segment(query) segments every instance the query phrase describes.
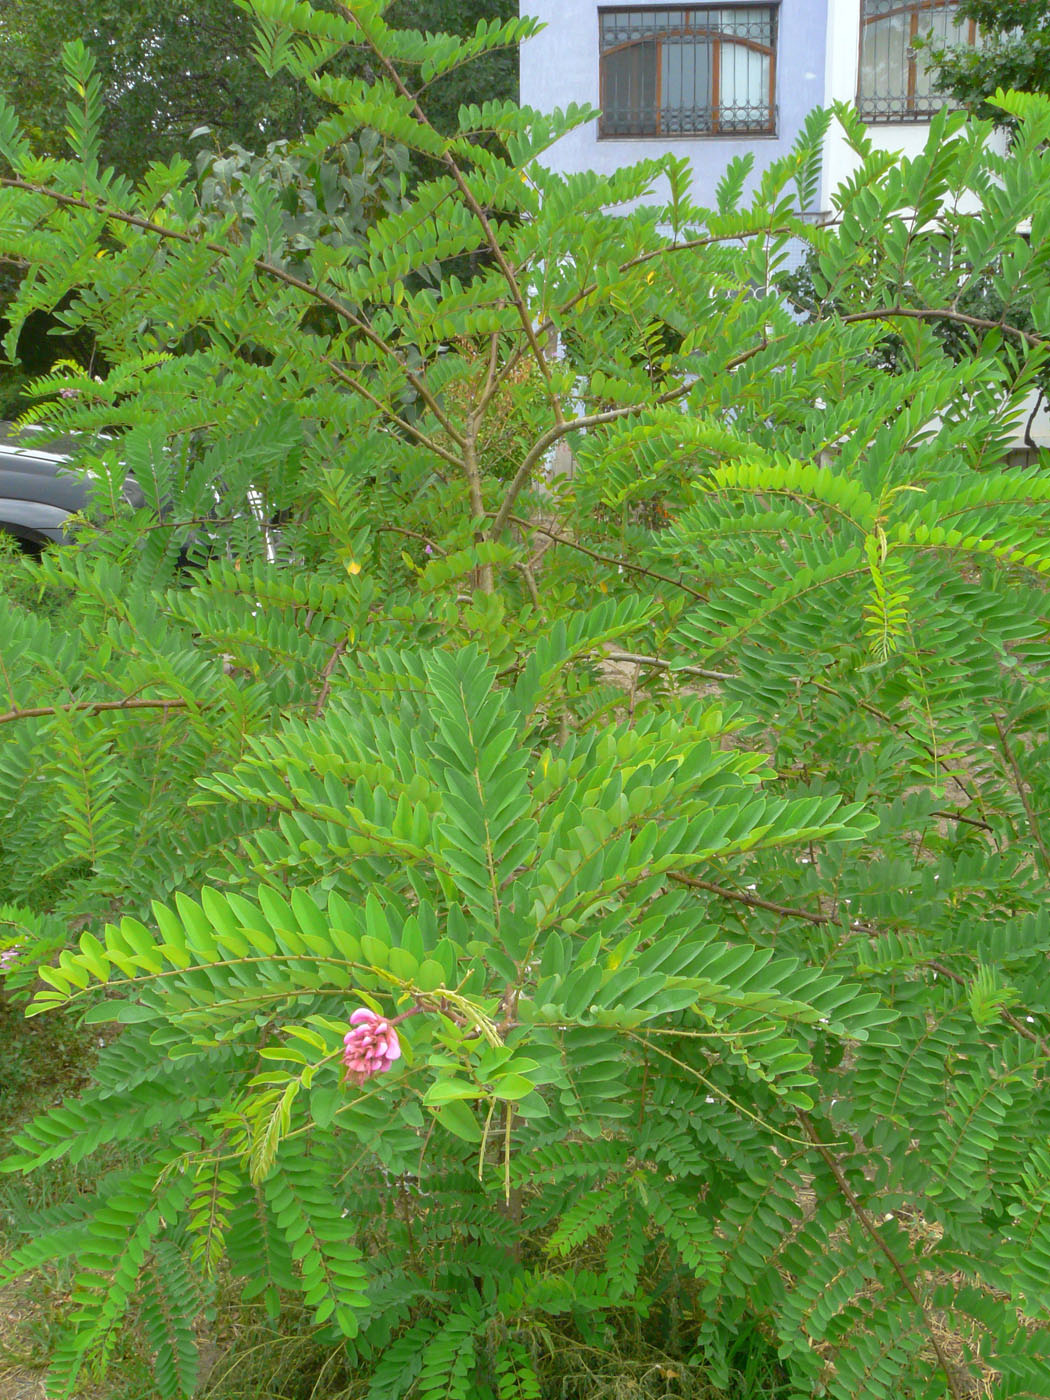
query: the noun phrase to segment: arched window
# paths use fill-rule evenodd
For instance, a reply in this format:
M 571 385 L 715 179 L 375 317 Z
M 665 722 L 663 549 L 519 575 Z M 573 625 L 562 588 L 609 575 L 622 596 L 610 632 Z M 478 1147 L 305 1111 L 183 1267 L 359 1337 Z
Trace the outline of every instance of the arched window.
M 955 0 L 861 0 L 861 40 L 857 111 L 868 122 L 926 121 L 951 99 L 937 92 L 926 68 L 926 55 L 913 50 L 914 39 L 932 34 L 936 45 L 975 44 L 977 31 L 973 22 L 959 17 Z
M 683 7 L 656 9 L 604 9 L 600 11 L 600 137 L 685 136 L 724 133 L 773 134 L 775 127 L 776 5 L 729 5 L 717 7 Z

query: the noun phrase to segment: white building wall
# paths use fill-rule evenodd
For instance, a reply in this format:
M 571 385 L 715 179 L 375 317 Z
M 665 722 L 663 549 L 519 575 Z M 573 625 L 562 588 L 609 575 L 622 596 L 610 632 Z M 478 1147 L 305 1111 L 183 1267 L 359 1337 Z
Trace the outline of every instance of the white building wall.
M 836 102 L 855 103 L 858 93 L 860 42 L 860 0 L 827 0 L 827 35 L 825 77 L 826 105 Z M 833 122 L 825 142 L 820 201 L 821 210 L 828 212 L 834 208 L 834 191 L 853 174 L 860 162 L 849 147 L 839 122 Z M 897 152 L 903 159 L 921 154 L 929 137 L 929 122 L 870 123 L 865 130 L 876 149 Z M 1028 430 L 1029 442 L 1041 447 L 1050 447 L 1050 410 L 1042 403 Z M 1037 395 L 1033 392 L 1029 397 L 1015 435 L 1017 451 L 1025 447 L 1025 430 L 1036 404 Z M 959 202 L 961 212 L 978 207 L 978 201 L 971 196 Z M 1005 136 L 997 134 L 992 139 L 999 151 L 1005 151 Z
M 545 153 L 542 163 L 559 172 L 591 170 L 608 174 L 621 167 L 666 151 L 688 158 L 694 168 L 693 196 L 701 205 L 712 205 L 717 182 L 732 156 L 750 151 L 755 155 L 754 182 L 768 163 L 789 149 L 807 113 L 816 106 L 856 102 L 859 70 L 861 0 L 780 0 L 776 95 L 778 112 L 776 136 L 697 136 L 670 140 L 664 137 L 599 140 L 595 120 L 584 124 Z M 521 101 L 544 112 L 575 103 L 599 106 L 598 15 L 601 0 L 520 0 L 520 12 L 541 18 L 547 27 L 520 48 Z M 832 122 L 826 141 L 818 210 L 832 211 L 834 190 L 851 176 L 858 164 L 837 122 Z M 876 148 L 897 152 L 904 158 L 919 154 L 929 137 L 928 122 L 901 122 L 869 124 L 868 133 Z M 1044 408 L 1034 422 L 1032 435 L 1039 444 L 1050 446 L 1050 417 Z M 644 0 L 636 0 L 636 8 L 660 8 Z
M 858 93 L 861 0 L 827 0 L 827 38 L 825 72 L 826 106 L 837 102 L 855 103 Z M 827 211 L 833 207 L 832 195 L 835 189 L 852 175 L 859 162 L 848 146 L 838 122 L 833 122 L 825 143 L 824 162 L 821 190 L 821 209 Z M 914 157 L 923 150 L 929 135 L 929 122 L 878 123 L 868 124 L 867 131 L 876 149 L 898 152 L 903 157 Z M 1001 137 L 996 137 L 1000 149 L 1005 149 Z
M 697 135 L 686 137 L 598 138 L 597 121 L 590 121 L 558 142 L 540 163 L 560 172 L 591 170 L 605 174 L 667 151 L 689 160 L 693 168 L 693 198 L 704 207 L 712 205 L 717 184 L 732 157 L 749 152 L 755 156 L 755 168 L 749 184 L 753 188 L 766 165 L 790 150 L 808 112 L 824 103 L 826 12 L 827 0 L 779 0 L 776 81 L 776 134 Z M 547 27 L 520 48 L 520 90 L 522 104 L 546 111 L 576 103 L 599 107 L 599 11 L 615 0 L 520 0 L 520 13 L 541 19 Z M 661 8 L 642 0 L 634 8 Z

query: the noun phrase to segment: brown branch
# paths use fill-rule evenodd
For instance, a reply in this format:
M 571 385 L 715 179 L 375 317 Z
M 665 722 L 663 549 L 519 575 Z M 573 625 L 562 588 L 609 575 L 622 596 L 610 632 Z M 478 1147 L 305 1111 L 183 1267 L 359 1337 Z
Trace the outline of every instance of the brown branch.
M 550 447 L 569 433 L 607 424 L 656 406 L 663 406 L 685 396 L 694 387 L 691 381 L 659 396 L 651 403 L 647 402 L 623 406 L 582 416 L 572 420 L 561 420 L 540 436 L 526 454 L 508 487 L 504 500 L 494 516 L 491 537 L 496 539 L 510 519 L 516 499 L 527 483 L 536 465 Z
M 701 601 L 706 600 L 706 594 L 689 586 L 680 580 L 615 556 L 607 555 L 583 545 L 570 537 L 564 536 L 539 523 L 516 516 L 509 515 L 506 522 L 543 534 L 556 544 L 562 544 L 595 560 L 667 583 L 678 588 Z M 727 679 L 734 678 L 727 674 L 718 678 Z M 493 516 L 494 512 L 488 512 L 488 516 Z
M 821 927 L 836 922 L 829 915 L 817 914 L 779 904 L 751 894 L 726 888 L 715 883 L 674 871 L 667 871 L 668 878 L 686 886 L 706 890 L 728 900 L 739 902 L 753 908 L 760 908 L 787 917 L 796 918 Z
M 852 313 L 839 317 L 844 324 L 886 319 L 901 318 L 928 320 L 947 320 L 979 329 L 998 330 L 1016 337 L 1033 346 L 1047 344 L 1047 337 L 1001 322 L 968 315 L 949 308 L 909 308 L 897 307 Z M 617 270 L 622 273 L 656 258 L 667 256 L 680 251 L 690 251 L 725 241 L 734 241 L 738 238 L 766 235 L 785 230 L 772 230 L 762 227 L 731 235 L 713 235 L 649 251 L 621 264 Z M 784 337 L 775 337 L 772 341 L 764 338 L 760 344 L 731 359 L 726 366 L 727 370 L 735 369 Z M 562 316 L 576 304 L 596 289 L 594 284 L 589 284 L 559 307 L 558 314 Z M 553 317 L 547 317 L 538 327 L 540 334 L 546 334 L 555 328 L 556 323 Z M 518 357 L 513 357 L 500 372 L 500 379 L 512 369 Z
M 993 832 L 994 828 L 990 823 L 981 819 L 972 817 L 956 811 L 941 809 L 936 809 L 932 812 L 933 816 L 970 825 L 988 832 Z
M 677 674 L 693 675 L 705 679 L 717 681 L 726 681 L 736 679 L 733 674 L 692 666 L 682 666 L 656 657 L 624 652 L 613 652 L 603 654 L 603 659 L 610 661 L 634 664 L 640 667 L 650 667 L 666 670 L 672 670 Z
M 839 317 L 842 323 L 847 324 L 878 320 L 903 318 L 930 321 L 944 320 L 966 325 L 974 329 L 996 330 L 1013 336 L 1032 346 L 1039 346 L 1047 343 L 1047 336 L 1026 331 L 1007 323 L 973 316 L 945 308 L 914 308 L 896 306 L 875 310 L 847 314 Z
M 1009 324 L 971 316 L 945 308 L 933 309 L 893 307 L 863 312 L 851 313 L 838 318 L 844 324 L 902 318 L 936 321 L 945 320 L 965 324 L 977 329 L 998 330 L 1021 339 L 1031 346 L 1039 346 L 1048 343 L 1048 337 L 1025 331 Z M 770 338 L 764 336 L 758 344 L 726 361 L 725 370 L 730 372 L 746 363 L 757 355 L 785 338 L 781 336 Z M 578 424 L 568 424 L 565 431 L 571 431 Z
M 494 332 L 490 335 L 489 350 L 486 363 L 486 377 L 485 382 L 479 394 L 472 405 L 473 413 L 477 416 L 483 413 L 498 384 L 497 376 L 499 375 L 498 358 L 500 339 L 498 333 Z
M 934 750 L 905 726 L 899 724 L 877 707 L 855 696 L 844 696 L 833 687 L 814 678 L 798 680 L 799 685 L 810 685 L 839 699 L 845 699 L 877 718 L 895 731 L 909 736 L 930 756 L 934 756 Z M 608 653 L 605 659 L 653 666 L 716 681 L 730 681 L 740 679 L 737 674 L 679 665 L 659 658 L 626 653 Z M 954 810 L 936 809 L 931 814 L 947 820 L 958 821 L 988 832 L 995 831 L 991 823 Z M 623 568 L 661 578 L 691 592 L 687 585 L 624 561 L 605 560 L 618 563 Z M 558 542 L 563 542 L 601 559 L 607 559 L 578 545 L 573 541 L 554 536 Z
M 606 659 L 653 666 L 716 681 L 729 681 L 740 678 L 735 674 L 688 666 L 681 666 L 659 658 L 625 653 L 608 653 Z M 876 707 L 856 697 L 848 697 L 854 704 L 870 713 L 895 730 L 909 735 L 929 754 L 933 757 L 933 750 L 909 730 L 898 724 Z M 945 819 L 961 822 L 989 832 L 995 830 L 989 822 L 952 810 L 936 809 L 931 814 Z M 838 698 L 845 698 L 831 686 L 813 679 L 801 681 Z M 635 569 L 640 572 L 649 572 L 639 567 L 623 563 L 622 567 Z M 687 586 L 679 583 L 678 586 L 690 591 Z
M 5 685 L 12 710 L 17 709 L 17 704 L 9 673 L 3 659 L 3 655 L 0 655 L 0 672 L 2 672 Z
M 533 571 L 526 561 L 517 561 L 515 566 L 522 575 L 533 606 L 541 618 L 544 614 Z
M 362 380 L 329 357 L 322 357 L 322 362 L 344 383 L 372 405 L 391 423 L 412 436 L 415 442 L 431 451 L 447 463 L 457 468 L 462 468 L 461 460 L 407 419 L 388 406 L 364 384 Z
M 855 705 L 878 719 L 896 732 L 905 735 L 916 743 L 936 764 L 939 760 L 936 750 L 911 730 L 907 725 L 901 724 L 876 706 L 855 696 L 846 696 L 826 683 L 812 677 L 798 680 L 797 685 L 809 685 L 840 700 L 844 700 Z M 958 775 L 954 773 L 953 777 L 956 784 L 972 802 L 977 799 Z M 984 826 L 988 831 L 993 829 L 986 823 L 979 823 L 975 818 L 958 817 L 959 819 Z
M 345 652 L 349 644 L 349 639 L 344 637 L 334 647 L 321 673 L 322 685 L 313 713 L 315 718 L 319 718 L 323 712 L 326 703 L 330 693 L 332 675 L 339 660 Z
M 439 403 L 429 391 L 424 381 L 404 364 L 393 347 L 364 320 L 343 303 L 325 293 L 319 288 L 263 259 L 253 258 L 252 263 L 256 270 L 306 294 L 347 322 L 363 335 L 370 343 L 391 359 L 437 419 L 458 445 L 462 445 L 461 436 L 442 411 Z M 229 256 L 231 248 L 211 241 L 199 235 L 168 227 L 112 207 L 100 201 L 66 195 L 15 177 L 0 177 L 0 188 L 16 188 L 42 197 L 63 206 L 80 208 L 98 215 L 107 221 L 112 220 L 167 239 L 202 247 L 224 258 Z M 392 410 L 383 409 L 390 417 L 397 418 Z
M 1008 744 L 1006 731 L 998 716 L 992 716 L 1003 753 L 1008 763 L 1013 775 L 1017 792 L 1027 817 L 1031 834 L 1039 850 L 1044 873 L 1050 873 L 1050 853 L 1042 835 L 1039 823 L 1014 755 Z
M 399 526 L 388 524 L 383 524 L 374 527 L 378 533 L 390 532 L 420 540 L 438 555 L 444 557 L 447 553 L 437 543 L 423 533 Z
M 850 1186 L 841 1168 L 829 1149 L 820 1139 L 808 1115 L 803 1110 L 797 1110 L 797 1119 L 813 1146 L 823 1159 L 834 1177 L 839 1189 L 860 1225 L 887 1260 L 921 1316 L 952 1396 L 954 1400 L 963 1400 L 966 1393 L 959 1387 L 959 1369 L 948 1356 L 941 1342 L 931 1316 L 920 1295 L 901 1264 L 873 1222 L 869 1214 Z
M 728 900 L 738 902 L 753 908 L 759 908 L 787 917 L 795 918 L 817 926 L 826 926 L 835 922 L 830 916 L 782 905 L 752 894 L 726 888 L 709 881 L 685 875 L 680 872 L 668 871 L 668 878 L 686 886 L 706 890 Z M 1044 1037 L 1033 1031 L 1009 1011 L 1001 1009 L 1001 1018 L 1019 1035 L 1034 1044 L 1050 1059 L 1050 1046 Z M 946 978 L 959 985 L 968 986 L 967 978 L 937 960 L 926 960 L 920 965 L 931 971 Z
M 189 707 L 190 701 L 181 699 L 157 700 L 138 698 L 128 698 L 118 701 L 79 701 L 60 705 L 25 708 L 13 708 L 0 715 L 0 725 L 24 719 L 52 716 L 61 713 L 81 712 L 95 714 L 108 711 L 143 709 L 173 709 Z
M 1050 1060 L 1050 1045 L 1044 1037 L 1032 1030 L 1005 1008 L 1000 1008 L 1001 1018 L 1018 1034 L 1038 1047 L 1042 1053 Z M 965 977 L 938 961 L 928 961 L 924 965 L 932 971 L 957 984 L 965 986 L 969 985 Z
M 647 403 L 610 410 L 604 414 L 589 415 L 570 422 L 560 421 L 537 441 L 527 455 L 511 483 L 507 496 L 497 517 L 493 533 L 499 534 L 518 495 L 525 485 L 537 461 L 550 446 L 569 432 L 603 424 L 651 406 Z M 852 313 L 839 318 L 843 324 L 892 319 L 901 317 L 925 320 L 946 320 L 967 324 L 977 328 L 996 329 L 1013 335 L 1034 346 L 1046 344 L 1048 338 L 1009 325 L 970 316 L 947 309 L 926 309 L 894 307 L 865 312 Z M 724 372 L 732 372 L 786 337 L 780 336 L 770 338 L 764 335 L 759 343 L 729 359 L 724 366 Z M 657 398 L 654 403 L 661 405 L 683 396 L 693 385 L 688 382 Z

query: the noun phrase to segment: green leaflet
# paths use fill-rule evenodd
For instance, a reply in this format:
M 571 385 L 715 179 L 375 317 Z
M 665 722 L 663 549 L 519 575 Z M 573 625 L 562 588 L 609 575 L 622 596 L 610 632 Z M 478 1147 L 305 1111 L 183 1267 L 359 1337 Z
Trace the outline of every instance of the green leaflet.
M 453 670 L 444 658 L 436 657 L 428 671 L 435 707 L 435 758 L 442 767 L 446 793 L 442 826 L 449 868 L 473 915 L 498 938 L 501 924 L 501 888 L 519 865 L 529 865 L 538 845 L 538 830 L 528 815 L 529 801 L 526 789 L 527 761 L 519 746 L 517 726 L 487 687 L 481 658 L 463 658 Z

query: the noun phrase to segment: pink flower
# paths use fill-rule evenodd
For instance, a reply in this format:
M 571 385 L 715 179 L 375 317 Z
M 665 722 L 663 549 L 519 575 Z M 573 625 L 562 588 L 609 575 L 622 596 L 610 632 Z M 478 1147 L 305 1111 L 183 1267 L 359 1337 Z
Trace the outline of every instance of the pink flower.
M 389 1070 L 393 1062 L 402 1055 L 396 1030 L 389 1021 L 369 1009 L 359 1008 L 350 1017 L 351 1028 L 344 1037 L 343 1061 L 346 1068 L 346 1079 L 360 1085 L 374 1075 Z
M 17 958 L 21 950 L 21 944 L 15 944 L 0 952 L 0 971 L 6 971 Z

